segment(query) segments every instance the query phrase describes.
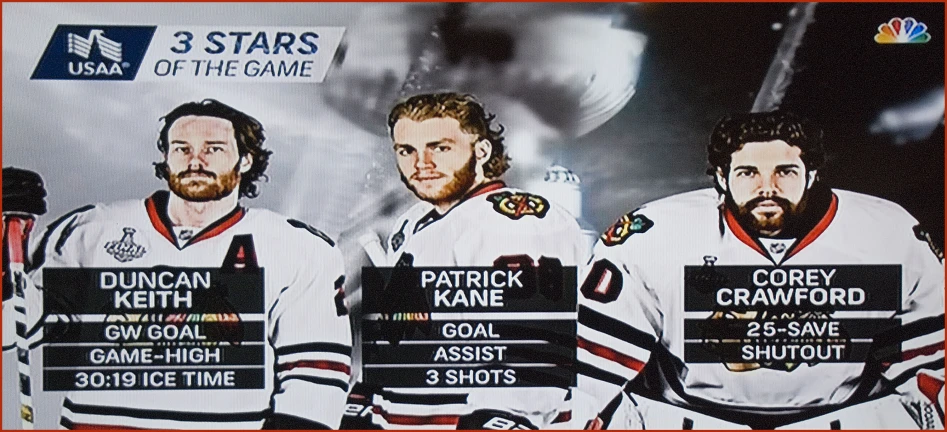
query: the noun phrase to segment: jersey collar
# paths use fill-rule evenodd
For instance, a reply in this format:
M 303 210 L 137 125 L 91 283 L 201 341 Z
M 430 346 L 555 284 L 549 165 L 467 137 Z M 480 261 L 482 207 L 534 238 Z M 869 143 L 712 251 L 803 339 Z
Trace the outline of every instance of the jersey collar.
M 838 197 L 829 191 L 831 197 L 827 200 L 827 205 L 813 205 L 813 207 L 825 209 L 821 217 L 806 224 L 810 227 L 801 238 L 795 242 L 777 265 L 787 260 L 815 241 L 828 227 L 834 219 L 838 209 Z M 772 260 L 769 254 L 767 254 L 759 240 L 755 237 L 751 235 L 741 226 L 736 217 L 724 203 L 723 208 L 723 217 L 728 227 L 735 237 L 748 246 L 768 259 Z M 820 201 L 814 198 L 812 201 Z M 818 204 L 817 202 L 811 204 Z
M 416 233 L 425 227 L 436 221 L 441 219 L 446 216 L 449 212 L 456 208 L 466 201 L 474 197 L 507 187 L 505 183 L 501 180 L 496 180 L 488 182 L 482 183 L 470 191 L 459 201 L 446 212 L 442 214 L 438 212 L 436 208 L 432 210 L 420 219 L 415 226 L 414 233 Z
M 246 213 L 246 209 L 238 205 L 229 213 L 207 226 L 182 245 L 178 246 L 177 242 L 171 228 L 173 225 L 167 213 L 168 203 L 170 195 L 170 191 L 158 191 L 145 200 L 145 205 L 148 216 L 154 228 L 165 238 L 180 249 L 195 243 L 217 236 L 233 226 L 243 218 Z

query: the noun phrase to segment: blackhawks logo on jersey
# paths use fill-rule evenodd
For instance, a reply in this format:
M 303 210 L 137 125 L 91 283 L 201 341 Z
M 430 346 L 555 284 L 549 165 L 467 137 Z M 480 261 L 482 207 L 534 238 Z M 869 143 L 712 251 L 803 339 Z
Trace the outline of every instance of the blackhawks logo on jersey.
M 493 207 L 497 212 L 514 220 L 518 220 L 524 216 L 530 215 L 539 218 L 543 218 L 548 211 L 550 206 L 548 201 L 544 198 L 540 196 L 522 192 L 512 193 L 514 192 L 505 191 L 490 195 L 487 199 L 493 203 Z
M 623 216 L 614 224 L 603 233 L 601 237 L 602 242 L 607 246 L 612 246 L 624 243 L 627 238 L 636 233 L 643 233 L 650 229 L 655 224 L 645 216 L 633 212 Z

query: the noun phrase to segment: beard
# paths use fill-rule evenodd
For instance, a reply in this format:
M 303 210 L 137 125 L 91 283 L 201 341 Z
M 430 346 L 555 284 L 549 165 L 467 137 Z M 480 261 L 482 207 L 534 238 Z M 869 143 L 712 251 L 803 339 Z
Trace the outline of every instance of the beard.
M 168 183 L 170 191 L 184 200 L 195 202 L 206 202 L 219 200 L 229 195 L 239 186 L 241 179 L 237 166 L 233 170 L 219 175 L 200 168 L 196 170 L 188 170 L 177 173 L 168 173 Z M 202 177 L 209 180 L 193 180 L 194 176 Z
M 801 199 L 799 203 L 795 204 L 784 198 L 776 196 L 770 197 L 756 197 L 748 201 L 742 206 L 735 203 L 728 193 L 726 199 L 727 204 L 734 212 L 741 225 L 758 235 L 774 235 L 786 232 L 789 227 L 793 226 L 805 209 L 806 195 Z M 772 201 L 782 210 L 777 212 L 753 213 L 764 201 Z
M 473 187 L 476 180 L 476 166 L 477 160 L 472 153 L 467 163 L 461 168 L 454 172 L 450 181 L 439 189 L 432 191 L 425 191 L 421 190 L 412 183 L 419 181 L 415 177 L 417 173 L 410 179 L 406 178 L 402 172 L 401 177 L 401 181 L 420 199 L 435 205 L 457 201 L 463 198 L 466 193 Z

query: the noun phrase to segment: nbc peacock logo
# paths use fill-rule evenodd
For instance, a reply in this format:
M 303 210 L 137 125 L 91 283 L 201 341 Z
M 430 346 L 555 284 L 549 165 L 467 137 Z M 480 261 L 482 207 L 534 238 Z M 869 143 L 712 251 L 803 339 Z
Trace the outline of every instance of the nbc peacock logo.
M 874 36 L 874 40 L 880 44 L 926 43 L 932 38 L 927 31 L 927 25 L 912 18 L 907 18 L 893 18 L 886 23 L 881 24 L 878 28 L 878 33 Z

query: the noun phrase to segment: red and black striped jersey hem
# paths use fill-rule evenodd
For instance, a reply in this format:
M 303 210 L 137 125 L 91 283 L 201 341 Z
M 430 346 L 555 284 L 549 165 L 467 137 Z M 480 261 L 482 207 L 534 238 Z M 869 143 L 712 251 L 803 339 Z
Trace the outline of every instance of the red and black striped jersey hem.
M 230 423 L 263 421 L 269 410 L 264 410 L 253 412 L 234 412 L 216 413 L 161 410 L 79 404 L 73 402 L 67 397 L 63 403 L 63 408 L 73 413 L 98 416 L 112 416 L 133 418 L 145 420 L 171 420 L 181 422 L 208 423 Z
M 422 405 L 439 405 L 464 404 L 468 404 L 468 394 L 462 393 L 423 394 L 407 393 L 400 393 L 389 390 L 383 390 L 377 394 L 389 402 L 399 404 Z
M 281 377 L 277 380 L 281 384 L 287 382 L 285 381 L 298 380 L 303 381 L 319 385 L 335 387 L 340 389 L 345 392 L 349 392 L 349 386 L 348 381 L 337 379 L 318 377 L 306 375 L 290 375 Z
M 635 328 L 617 319 L 608 316 L 594 310 L 581 304 L 578 311 L 578 323 L 584 326 L 616 338 L 649 351 L 655 348 L 657 342 L 655 338 L 642 331 Z
M 351 357 L 352 351 L 352 347 L 347 345 L 327 342 L 315 342 L 313 343 L 300 344 L 292 345 L 288 345 L 275 348 L 274 352 L 278 356 L 282 356 L 303 353 L 308 353 L 325 352 L 344 355 Z
M 621 386 L 628 382 L 629 378 L 607 371 L 580 360 L 575 363 L 575 370 L 576 374 L 586 376 L 601 381 L 607 382 L 616 385 Z
M 424 426 L 429 425 L 456 426 L 460 417 L 459 415 L 430 415 L 426 416 L 418 415 L 414 415 L 392 414 L 385 411 L 380 406 L 373 406 L 373 413 L 382 417 L 387 423 L 404 426 Z
M 344 373 L 350 376 L 351 372 L 351 367 L 347 364 L 339 362 L 320 360 L 300 360 L 300 361 L 278 364 L 276 368 L 277 372 L 284 372 L 291 371 L 295 369 L 314 369 L 327 370 Z
M 172 232 L 173 225 L 167 212 L 170 196 L 170 192 L 166 191 L 157 191 L 145 200 L 146 211 L 151 222 L 156 231 L 177 247 L 177 243 Z M 215 221 L 200 231 L 184 244 L 179 249 L 219 235 L 239 222 L 246 215 L 246 209 L 238 205 L 226 215 Z

